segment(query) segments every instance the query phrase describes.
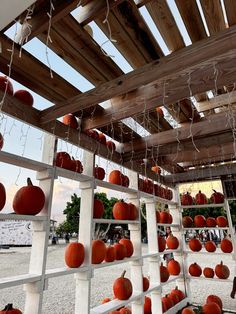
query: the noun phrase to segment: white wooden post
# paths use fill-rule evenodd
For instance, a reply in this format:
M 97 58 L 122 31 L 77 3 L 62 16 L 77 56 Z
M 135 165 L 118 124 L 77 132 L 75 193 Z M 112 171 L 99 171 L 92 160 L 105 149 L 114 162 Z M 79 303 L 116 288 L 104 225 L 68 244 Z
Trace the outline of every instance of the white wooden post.
M 45 277 L 47 254 L 48 245 L 50 228 L 50 222 L 52 199 L 53 194 L 54 178 L 55 174 L 53 169 L 52 171 L 47 170 L 36 174 L 38 180 L 40 180 L 39 186 L 41 187 L 45 194 L 46 201 L 43 209 L 40 214 L 40 215 L 48 217 L 46 221 L 33 221 L 32 224 L 33 229 L 32 244 L 31 255 L 29 269 L 29 274 L 34 274 L 41 275 L 41 280 L 37 282 L 23 285 L 26 292 L 25 310 L 24 311 L 25 314 L 40 314 L 42 310 L 43 291 L 45 286 Z M 51 135 L 47 134 L 44 138 L 43 154 L 42 158 L 44 163 L 52 164 L 55 148 L 55 137 Z

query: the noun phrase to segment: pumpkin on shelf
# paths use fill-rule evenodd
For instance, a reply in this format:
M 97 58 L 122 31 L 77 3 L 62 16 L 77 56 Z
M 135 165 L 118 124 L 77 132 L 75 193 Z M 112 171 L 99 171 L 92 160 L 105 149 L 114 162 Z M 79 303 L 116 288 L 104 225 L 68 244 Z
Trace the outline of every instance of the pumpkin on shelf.
M 206 220 L 206 226 L 209 227 L 214 227 L 212 228 L 216 227 L 217 223 L 216 224 L 216 219 L 212 217 L 208 217 Z
M 165 312 L 169 310 L 170 308 L 174 306 L 174 304 L 171 298 L 167 295 L 161 298 L 162 304 L 162 308 L 163 312 Z
M 130 180 L 129 182 L 129 177 L 125 175 L 121 174 L 121 185 L 128 188 L 129 186 Z
M 127 300 L 131 297 L 133 290 L 131 281 L 127 278 L 123 277 L 125 276 L 126 271 L 123 271 L 121 277 L 117 278 L 114 283 L 113 286 L 113 291 L 115 298 L 117 298 L 119 300 Z
M 161 168 L 158 166 L 156 165 L 152 167 L 151 170 L 155 173 L 159 175 L 161 174 Z
M 129 204 L 121 200 L 115 203 L 112 210 L 113 216 L 115 220 L 129 220 L 130 216 L 130 209 Z
M 160 278 L 162 283 L 168 281 L 170 275 L 166 266 L 163 265 L 163 263 L 161 263 L 160 268 Z
M 6 201 L 6 191 L 4 186 L 1 182 L 0 185 L 0 211 L 4 208 Z
M 13 84 L 11 82 L 7 77 L 8 76 L 0 76 L 0 90 L 4 92 L 6 91 L 7 94 L 13 96 L 14 92 L 13 88 Z
M 182 219 L 182 223 L 184 228 L 191 228 L 193 225 L 193 219 L 189 216 L 184 216 Z
M 210 198 L 211 202 L 215 204 L 219 204 L 224 203 L 224 195 L 222 193 L 218 192 L 217 191 L 213 189 L 213 193 L 214 192 L 211 196 Z
M 156 112 L 158 116 L 163 118 L 164 117 L 164 113 L 161 107 L 156 107 Z
M 106 254 L 106 246 L 102 240 L 93 240 L 92 243 L 92 264 L 98 264 L 102 263 L 105 258 Z
M 89 129 L 90 130 L 86 130 L 85 134 L 86 132 L 87 135 L 95 140 L 99 141 L 99 133 L 95 130 Z
M 107 297 L 105 298 L 101 301 L 101 304 L 104 304 L 110 302 L 111 300 L 111 299 Z
M 4 143 L 4 139 L 1 133 L 0 134 L 0 152 L 3 147 Z
M 15 195 L 13 201 L 13 208 L 16 214 L 23 215 L 36 215 L 43 209 L 45 202 L 45 195 L 43 191 L 40 187 L 36 186 L 33 186 L 32 182 L 30 178 L 27 178 L 27 186 L 25 186 L 19 189 Z
M 179 301 L 181 301 L 185 298 L 185 294 L 179 289 L 178 289 L 177 285 L 172 291 L 171 289 L 171 294 L 174 294 L 178 296 L 179 297 Z
M 143 290 L 144 292 L 148 290 L 149 288 L 150 283 L 148 278 L 147 277 L 143 277 Z
M 65 261 L 66 265 L 70 268 L 78 268 L 83 264 L 85 255 L 84 245 L 78 242 L 72 242 L 67 245 L 65 252 Z
M 189 267 L 189 274 L 194 277 L 200 277 L 202 273 L 202 270 L 200 266 L 195 262 L 196 263 L 191 264 Z
M 197 205 L 203 205 L 208 203 L 208 201 L 206 195 L 200 191 L 196 194 L 195 199 L 195 201 Z
M 228 221 L 226 217 L 224 216 L 219 216 L 216 218 L 216 222 L 218 226 L 219 227 L 225 228 L 223 227 L 228 227 Z
M 220 297 L 219 297 L 215 295 L 209 295 L 206 300 L 206 304 L 214 302 L 214 303 L 218 304 L 222 311 L 223 307 L 223 303 Z
M 186 308 L 184 308 L 181 313 L 182 314 L 195 314 L 195 313 L 192 308 L 188 307 Z
M 222 260 L 221 263 L 216 265 L 215 269 L 215 273 L 218 278 L 221 279 L 228 279 L 230 275 L 230 271 L 228 267 L 229 266 L 224 265 Z
M 34 101 L 34 99 L 30 92 L 29 92 L 26 90 L 18 90 L 14 93 L 14 97 L 18 99 L 21 102 L 31 107 L 33 107 Z
M 167 269 L 170 275 L 177 276 L 180 274 L 181 268 L 179 262 L 173 259 L 169 260 L 169 261 L 167 265 Z
M 98 140 L 101 144 L 106 145 L 106 137 L 103 133 L 99 133 L 99 137 Z
M 180 300 L 178 296 L 179 295 L 173 294 L 170 293 L 168 296 L 172 301 L 174 305 L 175 305 L 180 302 Z
M 126 246 L 120 243 L 115 243 L 114 245 L 116 260 L 123 260 L 127 255 L 127 251 Z
M 205 314 L 221 314 L 222 312 L 222 311 L 218 304 L 214 302 L 210 302 L 212 303 L 208 303 L 204 305 L 203 305 L 202 309 L 202 313 Z
M 94 177 L 99 180 L 104 180 L 105 176 L 105 170 L 101 167 L 98 166 L 94 167 Z
M 128 257 L 128 258 L 132 256 L 134 251 L 133 244 L 131 240 L 123 238 L 123 239 L 120 240 L 119 243 L 120 244 L 124 245 L 126 248 L 126 257 Z
M 131 310 L 129 308 L 125 307 L 123 309 L 122 307 L 119 311 L 119 314 L 132 314 Z
M 158 246 L 159 252 L 163 252 L 165 250 L 166 246 L 166 242 L 165 238 L 159 235 L 158 235 L 157 239 L 158 241 Z
M 13 308 L 13 304 L 7 304 L 3 310 L 0 310 L 0 314 L 22 314 L 24 313 L 20 310 L 15 308 Z
M 107 140 L 106 145 L 109 150 L 109 151 L 114 152 L 116 150 L 116 146 L 114 142 L 112 141 L 108 141 Z
M 177 237 L 176 237 L 172 234 L 170 234 L 166 240 L 166 244 L 168 248 L 169 249 L 173 250 L 178 249 L 179 245 L 179 241 Z
M 202 245 L 200 241 L 196 238 L 194 238 L 190 240 L 188 244 L 191 251 L 192 250 L 193 252 L 197 252 L 201 251 L 202 247 Z
M 55 161 L 55 165 L 58 167 L 64 168 L 67 169 L 69 169 L 70 171 L 71 167 L 71 159 L 70 155 L 66 152 L 57 152 Z
M 202 215 L 196 215 L 194 218 L 194 224 L 197 228 L 201 228 L 206 226 L 206 218 Z
M 136 206 L 134 204 L 130 203 L 128 203 L 129 209 L 129 220 L 137 220 L 139 213 L 138 215 L 138 210 Z
M 181 204 L 184 206 L 189 206 L 193 205 L 193 199 L 189 192 L 186 193 L 182 195 L 181 196 Z
M 156 210 L 156 223 L 160 223 L 160 211 L 158 210 Z
M 93 218 L 98 219 L 99 219 L 103 216 L 104 212 L 104 205 L 102 201 L 97 198 L 96 199 L 96 194 L 94 200 L 93 214 Z
M 217 247 L 216 248 L 216 244 L 212 241 L 207 241 L 205 244 L 205 248 L 207 252 L 215 252 Z
M 114 246 L 108 246 L 106 249 L 105 261 L 106 262 L 113 262 L 116 258 L 116 254 Z
M 152 314 L 151 302 L 151 298 L 146 296 L 145 295 L 144 304 L 144 314 Z
M 65 114 L 67 115 L 63 116 L 62 123 L 70 127 L 70 128 L 77 129 L 78 129 L 78 122 L 76 118 L 73 114 Z
M 233 247 L 232 242 L 230 239 L 224 238 L 221 242 L 220 246 L 221 250 L 225 253 L 231 253 L 233 251 Z
M 171 224 L 173 219 L 171 214 L 166 211 L 161 211 L 160 214 L 160 223 L 163 224 Z
M 108 179 L 109 182 L 113 184 L 120 185 L 122 184 L 122 173 L 118 170 L 114 170 L 110 172 Z
M 205 267 L 203 271 L 203 275 L 207 278 L 213 278 L 215 274 L 214 270 L 213 269 L 209 267 Z
M 73 156 L 71 160 L 71 165 L 70 170 L 78 173 L 82 173 L 83 171 L 83 166 L 80 160 L 75 160 Z

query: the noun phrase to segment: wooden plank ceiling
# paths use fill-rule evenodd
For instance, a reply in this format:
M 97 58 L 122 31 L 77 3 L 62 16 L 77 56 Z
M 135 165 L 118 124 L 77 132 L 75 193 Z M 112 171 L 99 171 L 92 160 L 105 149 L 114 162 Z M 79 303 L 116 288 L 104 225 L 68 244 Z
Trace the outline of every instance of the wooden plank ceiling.
M 228 123 L 229 116 L 225 112 L 217 113 L 223 106 L 234 116 L 235 110 L 232 104 L 236 103 L 234 88 L 235 76 L 236 26 L 236 2 L 231 0 L 224 0 L 227 23 L 225 21 L 221 0 L 201 0 L 175 0 L 176 6 L 192 44 L 186 47 L 183 29 L 179 28 L 179 24 L 174 12 L 165 0 L 109 0 L 109 11 L 106 0 L 67 1 L 53 0 L 54 8 L 51 21 L 49 48 L 95 86 L 94 90 L 82 93 L 55 72 L 52 80 L 49 75 L 49 69 L 23 48 L 21 57 L 19 61 L 19 46 L 15 45 L 12 73 L 12 78 L 50 101 L 55 105 L 39 113 L 37 126 L 45 128 L 62 115 L 72 112 L 81 118 L 83 130 L 95 127 L 124 145 L 123 162 L 129 164 L 131 157 L 138 165 L 143 158 L 148 158 L 150 167 L 156 161 L 161 167 L 171 173 L 185 172 L 188 168 L 234 159 L 232 124 Z M 114 40 L 113 44 L 134 70 L 126 75 L 113 58 L 104 54 L 100 46 L 84 27 L 93 21 L 107 37 Z M 30 23 L 31 32 L 28 41 L 36 37 L 43 43 L 47 44 L 50 2 L 46 0 L 41 0 L 36 2 Z M 9 50 L 12 44 L 11 40 L 1 32 L 0 39 L 3 48 L 0 57 L 0 71 L 8 75 Z M 164 55 L 163 48 L 142 12 L 144 7 L 158 30 L 169 52 L 168 56 Z M 143 138 L 137 125 L 127 126 L 121 119 L 131 117 L 152 135 Z M 163 105 L 170 116 L 161 117 L 154 109 Z M 99 103 L 106 99 L 111 107 L 105 110 Z M 69 13 L 77 8 L 79 2 L 80 6 L 76 19 Z M 215 98 L 209 99 L 206 92 L 212 90 L 216 94 Z M 25 12 L 19 18 L 20 23 L 24 21 Z M 190 96 L 195 96 L 196 104 Z M 135 156 L 130 152 L 135 149 Z

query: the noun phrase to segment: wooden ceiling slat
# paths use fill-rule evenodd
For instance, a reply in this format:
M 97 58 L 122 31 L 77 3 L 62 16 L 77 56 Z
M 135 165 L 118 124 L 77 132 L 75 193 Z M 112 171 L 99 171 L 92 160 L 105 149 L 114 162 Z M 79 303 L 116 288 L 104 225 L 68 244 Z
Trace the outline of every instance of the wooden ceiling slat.
M 224 19 L 223 12 L 220 0 L 213 0 L 215 1 L 209 0 L 200 0 L 200 1 L 204 15 L 208 28 L 210 35 L 211 35 L 225 29 L 226 27 Z
M 228 22 L 229 26 L 235 25 L 236 23 L 236 4 L 235 0 L 224 0 L 224 4 L 226 12 Z

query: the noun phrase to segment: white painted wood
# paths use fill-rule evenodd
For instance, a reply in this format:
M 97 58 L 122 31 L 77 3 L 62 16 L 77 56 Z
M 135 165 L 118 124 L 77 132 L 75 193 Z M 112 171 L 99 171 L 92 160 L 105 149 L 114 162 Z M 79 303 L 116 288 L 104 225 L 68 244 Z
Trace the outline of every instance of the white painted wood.
M 95 182 L 96 186 L 101 187 L 107 188 L 107 189 L 116 191 L 126 193 L 132 194 L 134 193 L 138 194 L 139 193 L 137 189 L 127 188 L 126 187 L 114 184 L 104 181 L 96 179 L 95 178 Z
M 197 205 L 193 205 L 189 206 L 191 205 L 186 206 L 182 206 L 181 204 L 179 205 L 181 209 L 182 207 L 183 209 L 188 208 L 205 208 L 220 207 L 224 207 L 225 204 L 223 203 L 219 204 L 211 204 Z
M 27 283 L 39 281 L 41 277 L 39 276 L 41 275 L 25 274 L 24 275 L 20 275 L 16 276 L 1 278 L 0 281 L 0 289 L 10 288 L 11 287 L 25 284 Z
M 83 155 L 83 173 L 88 176 L 93 177 L 93 173 L 95 164 L 95 157 L 94 153 L 92 153 L 88 151 L 84 150 Z
M 27 221 L 43 221 L 47 220 L 47 217 L 45 216 L 41 216 L 35 215 L 37 216 L 25 215 L 10 214 L 6 214 L 0 213 L 0 220 L 13 220 L 22 221 L 20 220 Z
M 137 220 L 123 220 L 107 219 L 93 219 L 93 222 L 96 223 L 100 223 L 115 224 L 139 224 L 139 221 Z

